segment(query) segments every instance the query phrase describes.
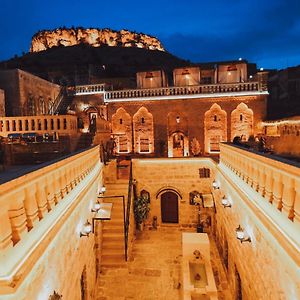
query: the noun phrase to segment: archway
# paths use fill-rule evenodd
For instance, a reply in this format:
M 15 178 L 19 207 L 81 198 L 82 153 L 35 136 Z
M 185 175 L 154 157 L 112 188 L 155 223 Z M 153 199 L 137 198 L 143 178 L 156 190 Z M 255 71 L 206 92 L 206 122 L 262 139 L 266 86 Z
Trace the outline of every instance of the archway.
M 132 124 L 131 117 L 126 111 L 124 108 L 118 108 L 118 109 L 115 114 L 112 115 L 112 132 L 115 138 L 117 153 L 128 153 L 132 151 Z
M 188 143 L 188 139 L 184 134 L 183 132 L 178 131 L 173 133 L 172 133 L 168 140 L 168 156 L 171 157 L 179 157 L 188 156 L 189 147 Z
M 231 116 L 231 140 L 233 141 L 234 137 L 238 136 L 242 138 L 242 140 L 247 141 L 249 137 L 249 136 L 253 134 L 253 110 L 249 109 L 247 105 L 243 103 L 240 103 L 236 108 L 236 109 L 232 111 Z
M 148 112 L 148 111 L 145 107 L 141 107 L 136 113 L 133 117 L 133 124 L 134 140 L 134 144 L 135 152 L 138 153 L 153 153 L 154 151 L 154 146 L 153 123 L 153 118 L 152 114 Z
M 223 110 L 221 108 L 218 104 L 214 103 L 209 110 L 205 112 L 204 126 L 205 132 L 205 152 L 210 153 L 219 152 L 219 143 L 227 141 L 227 113 Z
M 161 215 L 162 223 L 178 223 L 178 196 L 175 192 L 171 191 L 167 191 L 161 194 Z

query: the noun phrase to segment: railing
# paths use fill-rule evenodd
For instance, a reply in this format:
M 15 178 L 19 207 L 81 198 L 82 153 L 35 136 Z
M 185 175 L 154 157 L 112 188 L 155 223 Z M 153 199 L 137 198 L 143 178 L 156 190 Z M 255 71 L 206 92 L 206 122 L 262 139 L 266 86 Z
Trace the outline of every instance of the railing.
M 94 147 L 43 167 L 0 185 L 0 217 L 1 221 L 0 232 L 0 292 L 2 284 L 14 289 L 17 281 L 31 270 L 32 264 L 39 259 L 45 247 L 49 242 L 49 231 L 66 216 L 68 212 L 76 207 L 77 203 L 83 199 L 83 193 L 86 193 L 86 189 L 95 184 L 99 179 L 100 170 L 99 151 L 98 147 Z
M 106 101 L 107 100 L 130 98 L 158 97 L 165 96 L 173 96 L 192 95 L 205 94 L 226 93 L 251 92 L 262 91 L 258 82 L 248 82 L 244 83 L 221 84 L 199 85 L 195 86 L 175 87 L 166 87 L 162 88 L 142 89 L 121 90 L 113 91 L 107 91 L 104 96 Z
M 40 134 L 52 132 L 56 132 L 59 134 L 76 134 L 78 130 L 77 127 L 77 117 L 70 115 L 53 115 L 47 116 L 41 115 L 43 116 L 34 116 L 12 117 L 0 117 L 0 136 L 6 137 L 10 134 L 17 133 L 22 133 L 35 132 Z
M 66 87 L 62 87 L 61 86 L 60 91 L 53 103 L 52 107 L 50 107 L 48 113 L 49 115 L 54 114 L 56 113 L 65 96 L 66 96 Z
M 245 150 L 239 147 L 225 144 L 220 144 L 220 163 L 227 167 L 255 191 L 261 195 L 266 201 L 270 203 L 287 218 L 291 220 L 292 222 L 300 224 L 300 167 L 295 164 L 290 164 L 286 163 L 282 160 L 272 158 L 272 156 L 265 155 Z
M 75 95 L 93 94 L 99 93 L 103 93 L 105 92 L 106 84 L 94 84 L 92 85 L 81 85 L 75 86 Z
M 134 197 L 133 189 L 132 170 L 132 162 L 130 162 L 129 185 L 128 183 L 128 196 L 126 208 L 126 215 L 124 210 L 124 216 L 125 222 L 124 229 L 125 249 L 125 259 L 127 262 L 128 258 L 128 246 L 129 230 L 130 226 L 131 208 L 131 204 Z

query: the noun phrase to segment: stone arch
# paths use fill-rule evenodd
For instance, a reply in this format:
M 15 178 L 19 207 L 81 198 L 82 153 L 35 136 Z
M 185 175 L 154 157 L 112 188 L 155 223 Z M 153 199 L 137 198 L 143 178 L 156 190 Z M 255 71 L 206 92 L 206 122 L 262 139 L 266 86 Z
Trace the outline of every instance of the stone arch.
M 244 103 L 240 103 L 236 108 L 236 109 L 232 111 L 231 116 L 231 141 L 233 141 L 234 137 L 239 136 L 240 138 L 241 136 L 244 141 L 248 140 L 249 136 L 253 134 L 253 111 Z
M 219 142 L 227 142 L 227 114 L 218 104 L 214 103 L 209 110 L 205 112 L 204 124 L 205 146 L 205 152 L 210 153 L 219 152 Z
M 127 113 L 125 109 L 121 107 L 117 109 L 116 113 L 112 115 L 112 132 L 115 138 L 116 148 L 116 152 L 119 153 L 128 153 L 132 151 L 132 121 L 131 116 Z
M 181 111 L 173 112 L 168 113 L 168 157 L 181 157 L 189 155 L 189 149 L 188 128 L 188 119 L 185 113 Z
M 134 144 L 134 149 L 136 153 L 153 153 L 154 151 L 154 144 L 153 115 L 144 107 L 142 107 L 134 114 L 133 118 L 133 122 Z

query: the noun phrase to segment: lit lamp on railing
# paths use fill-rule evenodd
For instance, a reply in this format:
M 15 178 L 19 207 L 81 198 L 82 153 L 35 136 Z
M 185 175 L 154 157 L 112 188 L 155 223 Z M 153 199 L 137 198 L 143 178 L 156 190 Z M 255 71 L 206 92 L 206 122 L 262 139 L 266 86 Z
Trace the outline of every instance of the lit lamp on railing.
M 251 238 L 249 236 L 240 225 L 236 228 L 236 237 L 241 243 L 244 242 L 251 242 Z
M 220 184 L 216 181 L 214 180 L 212 184 L 213 189 L 216 189 L 214 190 L 219 189 L 220 189 Z
M 92 231 L 92 224 L 87 220 L 85 224 L 84 224 L 80 233 L 80 237 L 85 236 L 89 236 L 89 235 Z
M 107 187 L 103 186 L 100 188 L 99 195 L 103 195 L 105 193 L 106 189 L 106 188 Z
M 93 212 L 98 212 L 100 210 L 101 206 L 101 204 L 97 201 L 94 205 L 92 209 L 90 210 Z
M 224 208 L 229 207 L 231 207 L 231 203 L 228 198 L 227 199 L 224 195 L 223 198 L 221 200 L 221 204 L 222 204 Z

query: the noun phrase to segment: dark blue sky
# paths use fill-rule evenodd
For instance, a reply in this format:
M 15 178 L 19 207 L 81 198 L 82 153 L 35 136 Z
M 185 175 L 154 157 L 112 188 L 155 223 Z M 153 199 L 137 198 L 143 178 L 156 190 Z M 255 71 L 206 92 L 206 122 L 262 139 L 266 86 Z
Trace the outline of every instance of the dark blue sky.
M 259 67 L 270 68 L 283 68 L 300 64 L 300 5 L 299 0 L 211 0 L 207 1 L 195 0 L 178 0 L 124 1 L 114 0 L 109 1 L 75 0 L 71 1 L 57 0 L 1 0 L 0 5 L 1 12 L 0 25 L 1 44 L 0 49 L 0 60 L 7 59 L 23 51 L 28 52 L 32 35 L 40 29 L 52 29 L 63 26 L 69 27 L 73 25 L 86 27 L 109 28 L 119 30 L 123 28 L 153 35 L 159 38 L 168 51 L 178 56 L 195 62 L 216 61 L 244 58 L 257 63 Z

